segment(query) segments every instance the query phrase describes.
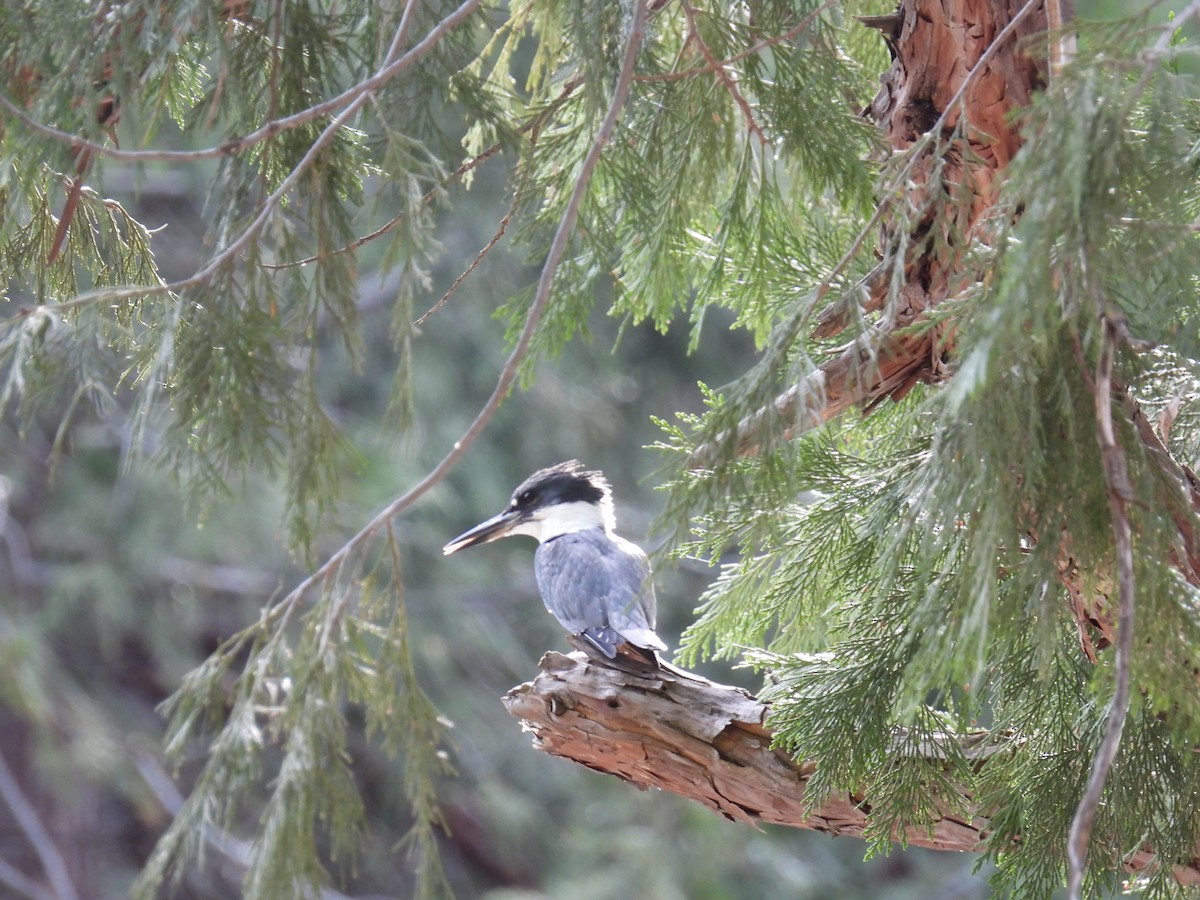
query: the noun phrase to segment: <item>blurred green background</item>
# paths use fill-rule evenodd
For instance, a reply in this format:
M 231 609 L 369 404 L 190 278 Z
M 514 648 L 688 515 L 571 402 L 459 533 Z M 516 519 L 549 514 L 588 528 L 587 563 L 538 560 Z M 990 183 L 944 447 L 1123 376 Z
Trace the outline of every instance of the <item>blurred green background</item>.
M 722 385 L 752 362 L 752 341 L 713 316 L 705 324 L 698 353 L 688 356 L 686 326 L 663 333 L 610 319 L 599 296 L 589 335 L 540 370 L 531 389 L 514 394 L 463 463 L 396 528 L 404 549 L 405 589 L 419 678 L 453 727 L 452 776 L 438 786 L 450 831 L 440 843 L 449 880 L 462 897 L 985 897 L 972 857 L 910 850 L 863 863 L 864 843 L 775 828 L 756 831 L 673 796 L 650 793 L 536 751 L 498 700 L 510 688 L 535 676 L 542 651 L 568 649 L 559 625 L 543 610 L 532 576 L 532 542 L 518 538 L 445 559 L 439 549 L 448 538 L 502 508 L 514 486 L 535 468 L 573 457 L 605 471 L 614 484 L 620 532 L 654 551 L 650 525 L 658 508 L 652 416 L 700 410 L 699 380 Z M 59 423 L 50 415 L 18 434 L 12 417 L 0 421 L 0 699 L 0 748 L 65 853 L 76 884 L 87 897 L 122 897 L 170 815 L 150 788 L 163 774 L 155 760 L 163 722 L 154 709 L 222 638 L 250 622 L 275 591 L 290 588 L 308 570 L 285 552 L 279 488 L 265 472 L 251 473 L 225 498 L 199 508 L 177 491 L 169 471 L 122 467 L 130 437 L 128 412 L 119 403 L 75 415 L 59 459 L 51 452 Z M 495 308 L 538 275 L 505 240 L 447 306 L 431 318 L 415 343 L 417 419 L 406 431 L 387 410 L 397 356 L 389 335 L 395 282 L 365 261 L 360 281 L 365 353 L 356 367 L 333 341 L 321 351 L 326 404 L 353 444 L 340 484 L 341 505 L 317 544 L 322 559 L 441 457 L 486 400 L 507 351 Z M 357 869 L 341 871 L 335 887 L 355 896 L 406 897 L 413 890 L 400 842 L 409 825 L 397 765 L 359 734 L 354 765 L 369 805 L 370 833 Z M 157 240 L 166 278 L 188 275 L 197 266 L 204 171 L 159 169 L 136 185 L 105 182 L 108 193 L 136 195 L 142 221 L 170 226 Z M 443 218 L 430 303 L 490 238 L 506 206 L 501 169 L 485 169 Z M 659 563 L 660 632 L 672 644 L 686 625 L 711 569 Z M 208 868 L 188 873 L 174 895 L 195 898 L 236 896 L 237 863 L 210 851 Z M 0 808 L 0 858 L 27 872 L 38 871 L 37 858 Z M 709 677 L 756 688 L 752 674 L 714 665 Z M 183 792 L 200 759 L 180 772 Z

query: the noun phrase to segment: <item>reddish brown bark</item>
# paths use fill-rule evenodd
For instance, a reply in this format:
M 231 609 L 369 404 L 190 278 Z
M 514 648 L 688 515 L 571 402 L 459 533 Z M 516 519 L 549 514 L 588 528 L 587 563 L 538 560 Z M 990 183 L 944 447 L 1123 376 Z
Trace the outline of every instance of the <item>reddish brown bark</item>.
M 959 293 L 979 275 L 962 267 L 963 251 L 972 240 L 983 240 L 1003 170 L 1022 146 L 1012 112 L 1027 104 L 1045 79 L 1045 58 L 1027 53 L 1025 39 L 1046 29 L 1046 16 L 1041 7 L 1028 12 L 1003 40 L 996 40 L 1024 4 L 1003 0 L 903 0 L 894 15 L 867 18 L 864 23 L 881 31 L 896 55 L 869 110 L 894 154 L 907 153 L 935 128 L 937 133 L 903 172 L 904 195 L 881 198 L 885 206 L 880 244 L 886 257 L 863 283 L 819 312 L 813 327 L 814 338 L 834 337 L 859 315 L 875 318 L 872 329 L 858 336 L 803 381 L 777 397 L 773 408 L 749 417 L 739 425 L 736 444 L 739 455 L 757 453 L 764 419 L 773 414 L 790 424 L 784 434 L 788 439 L 858 406 L 867 409 L 888 398 L 899 400 L 919 382 L 935 383 L 949 377 L 954 335 L 941 325 L 914 334 L 907 329 L 945 300 Z M 909 253 L 900 261 L 886 258 L 897 227 L 907 229 Z M 697 452 L 697 465 L 709 462 L 714 449 L 706 447 Z M 899 289 L 892 291 L 894 267 L 903 269 Z M 902 204 L 917 215 L 892 215 Z
M 748 692 L 685 673 L 650 671 L 638 674 L 605 666 L 581 653 L 565 655 L 550 651 L 541 659 L 541 674 L 532 682 L 513 688 L 503 700 L 507 708 L 533 735 L 535 748 L 622 778 L 642 788 L 657 788 L 695 800 L 732 820 L 747 823 L 769 823 L 861 837 L 866 827 L 868 803 L 862 798 L 845 794 L 833 797 L 818 810 L 805 813 L 805 784 L 816 768 L 811 762 L 796 763 L 787 754 L 771 748 L 771 732 L 764 724 L 768 707 Z M 910 828 L 905 835 L 911 844 L 939 849 L 977 850 L 984 821 L 947 815 L 930 830 Z
M 1028 103 L 1045 78 L 1045 59 L 1026 52 L 1024 39 L 1047 28 L 1043 9 L 1030 10 L 1002 42 L 996 39 L 1025 4 L 1001 0 L 903 0 L 894 15 L 869 18 L 865 23 L 881 31 L 896 55 L 869 110 L 895 154 L 906 153 L 935 128 L 938 133 L 904 172 L 905 193 L 900 198 L 886 198 L 880 247 L 893 247 L 893 228 L 907 228 L 910 250 L 904 261 L 884 260 L 859 288 L 819 312 L 813 330 L 814 337 L 832 338 L 856 318 L 850 305 L 857 304 L 861 315 L 876 317 L 875 327 L 856 338 L 805 380 L 777 397 L 773 408 L 745 419 L 738 429 L 737 449 L 742 455 L 757 453 L 762 421 L 772 412 L 790 424 L 789 438 L 855 407 L 867 408 L 887 398 L 900 399 L 918 382 L 938 382 L 948 377 L 954 336 L 938 326 L 913 335 L 908 328 L 977 278 L 977 272 L 962 270 L 962 254 L 969 241 L 988 238 L 985 232 L 1003 170 L 1021 148 L 1021 137 L 1011 113 Z M 893 268 L 898 265 L 904 273 L 898 290 L 891 291 Z M 887 214 L 901 205 L 920 211 L 916 216 Z M 711 448 L 698 452 L 697 464 L 707 463 Z

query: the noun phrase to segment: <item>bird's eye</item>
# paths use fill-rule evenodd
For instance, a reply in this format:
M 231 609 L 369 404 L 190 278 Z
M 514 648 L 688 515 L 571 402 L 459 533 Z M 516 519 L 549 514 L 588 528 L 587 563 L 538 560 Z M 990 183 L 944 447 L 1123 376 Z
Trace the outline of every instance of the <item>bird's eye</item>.
M 527 489 L 519 494 L 517 498 L 518 504 L 524 506 L 531 504 L 537 497 L 536 491 L 532 489 Z

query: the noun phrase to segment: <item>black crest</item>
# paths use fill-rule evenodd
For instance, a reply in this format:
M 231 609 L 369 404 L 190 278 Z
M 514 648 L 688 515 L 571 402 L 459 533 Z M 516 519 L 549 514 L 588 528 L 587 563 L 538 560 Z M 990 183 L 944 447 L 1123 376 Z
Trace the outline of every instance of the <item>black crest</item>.
M 570 460 L 538 471 L 527 478 L 514 492 L 512 498 L 513 508 L 529 509 L 573 502 L 600 504 L 611 494 L 610 484 L 600 471 L 587 471 L 578 460 Z

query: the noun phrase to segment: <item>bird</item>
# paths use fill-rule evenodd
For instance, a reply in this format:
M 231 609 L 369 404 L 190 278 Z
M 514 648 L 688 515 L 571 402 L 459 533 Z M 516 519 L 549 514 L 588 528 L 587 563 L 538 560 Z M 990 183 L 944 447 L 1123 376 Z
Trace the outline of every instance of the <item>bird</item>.
M 514 490 L 504 511 L 459 535 L 442 547 L 445 555 L 514 535 L 530 535 L 540 542 L 535 554 L 535 576 L 544 605 L 580 644 L 599 652 L 608 661 L 623 653 L 654 664 L 658 659 L 655 652 L 668 649 L 655 630 L 656 601 L 648 558 L 638 546 L 615 534 L 615 516 L 610 483 L 600 471 L 589 471 L 575 459 L 535 471 Z

